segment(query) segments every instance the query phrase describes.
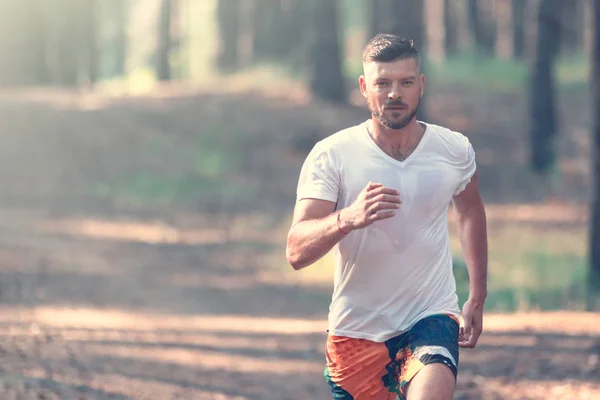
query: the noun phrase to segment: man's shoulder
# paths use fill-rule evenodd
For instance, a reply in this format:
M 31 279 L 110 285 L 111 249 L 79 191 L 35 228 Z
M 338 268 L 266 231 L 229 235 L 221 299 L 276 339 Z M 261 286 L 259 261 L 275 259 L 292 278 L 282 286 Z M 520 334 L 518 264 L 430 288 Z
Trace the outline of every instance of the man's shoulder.
M 427 127 L 431 130 L 432 135 L 435 140 L 435 143 L 439 145 L 440 149 L 445 150 L 453 154 L 462 155 L 466 152 L 468 152 L 471 145 L 468 136 L 462 133 L 443 126 L 429 123 L 426 123 Z
M 467 135 L 463 133 L 444 126 L 430 123 L 426 123 L 428 129 L 434 132 L 436 136 L 445 141 L 450 142 L 461 142 L 468 141 Z
M 360 134 L 361 129 L 364 129 L 364 123 L 359 124 L 345 128 L 333 133 L 330 135 L 320 140 L 315 144 L 315 148 L 322 150 L 329 150 L 334 151 L 343 149 L 345 146 L 354 145 L 356 144 L 356 141 Z

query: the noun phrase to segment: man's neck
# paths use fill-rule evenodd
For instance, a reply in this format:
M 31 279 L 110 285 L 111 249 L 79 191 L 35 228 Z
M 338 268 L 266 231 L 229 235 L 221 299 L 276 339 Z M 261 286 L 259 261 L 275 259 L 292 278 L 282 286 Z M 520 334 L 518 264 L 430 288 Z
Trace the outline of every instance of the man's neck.
M 425 127 L 414 118 L 408 125 L 401 129 L 397 130 L 386 128 L 374 119 L 370 119 L 369 130 L 376 144 L 385 152 L 392 157 L 400 161 L 404 161 L 417 147 L 425 131 Z

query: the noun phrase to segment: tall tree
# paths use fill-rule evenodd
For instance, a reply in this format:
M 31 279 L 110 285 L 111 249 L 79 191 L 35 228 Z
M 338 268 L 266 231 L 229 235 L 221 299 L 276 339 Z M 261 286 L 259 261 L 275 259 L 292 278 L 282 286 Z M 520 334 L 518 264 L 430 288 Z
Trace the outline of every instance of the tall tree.
M 593 8 L 596 4 L 591 3 L 596 0 L 583 0 L 582 8 L 584 16 L 583 21 L 583 44 L 584 54 L 588 55 L 593 52 L 594 30 L 594 13 Z
M 513 15 L 513 0 L 496 0 L 494 4 L 495 5 L 496 25 L 496 53 L 497 57 L 506 60 L 513 58 L 514 54 L 514 32 L 515 34 Z
M 240 0 L 221 0 L 217 2 L 217 16 L 219 31 L 219 45 L 217 59 L 217 67 L 223 71 L 231 71 L 236 70 L 239 66 L 239 37 L 240 5 Z
M 294 6 L 291 2 L 279 0 L 255 0 L 253 6 L 253 35 L 254 61 L 267 60 L 280 60 L 287 55 L 288 51 L 293 47 L 294 40 L 299 38 L 290 37 L 291 33 L 287 24 L 289 20 L 287 12 Z M 298 18 L 298 15 L 294 16 L 290 14 L 289 16 Z
M 57 84 L 67 87 L 76 87 L 79 83 L 79 76 L 80 42 L 79 38 L 80 32 L 78 21 L 78 5 L 75 0 L 58 0 L 54 7 L 50 7 L 49 12 L 52 19 L 53 29 L 53 43 L 50 44 L 51 55 L 53 62 L 53 71 L 52 69 L 53 81 Z
M 340 41 L 338 23 L 338 5 L 337 0 L 318 0 L 311 1 L 312 11 L 312 30 L 313 34 L 310 44 L 310 59 L 311 63 L 310 80 L 310 85 L 312 92 L 316 97 L 333 102 L 346 102 L 347 96 L 342 67 L 343 50 Z
M 282 55 L 286 57 L 292 66 L 301 70 L 305 70 L 309 68 L 306 55 L 309 54 L 311 29 L 311 24 L 305 22 L 310 20 L 312 13 L 312 8 L 311 1 L 303 0 L 287 0 L 282 2 L 283 6 L 283 16 L 281 25 L 285 33 L 282 37 L 285 37 L 281 44 L 284 48 Z
M 445 0 L 444 10 L 445 16 L 445 38 L 446 54 L 460 53 L 468 50 L 471 46 L 471 37 L 469 28 L 468 5 L 467 0 Z
M 538 17 L 541 0 L 525 0 L 525 4 L 523 12 L 524 38 L 522 59 L 532 63 L 535 57 L 538 41 L 538 37 L 540 32 L 539 27 L 539 17 Z
M 371 8 L 371 19 L 370 28 L 372 37 L 378 33 L 390 33 L 406 37 L 412 39 L 419 48 L 425 50 L 426 35 L 424 27 L 424 5 L 422 1 L 402 0 L 373 0 Z
M 572 0 L 564 3 L 567 3 L 563 6 L 562 19 L 561 50 L 561 52 L 569 54 L 574 54 L 579 52 L 580 50 L 581 41 L 579 40 L 581 28 L 584 22 L 578 19 L 583 16 L 579 11 L 582 2 L 578 0 Z
M 43 8 L 39 7 L 32 7 L 30 10 L 32 15 L 30 21 L 32 34 L 34 35 L 32 47 L 35 70 L 35 83 L 41 85 L 51 84 L 50 79 L 47 60 L 47 46 L 46 35 L 49 29 L 49 28 Z
M 390 0 L 365 0 L 370 6 L 368 8 L 369 12 L 369 16 L 368 35 L 370 39 L 379 33 L 387 33 L 383 31 L 388 28 L 382 27 L 382 15 L 384 14 L 385 6 L 385 2 Z
M 493 2 L 489 0 L 469 0 L 469 25 L 472 31 L 472 35 L 475 39 L 477 50 L 483 54 L 492 55 L 495 49 L 495 41 L 496 37 L 495 30 L 496 25 L 493 14 Z
M 103 77 L 120 77 L 124 75 L 126 71 L 126 59 L 128 30 L 128 13 L 130 5 L 130 1 L 116 0 L 105 0 L 97 2 L 98 12 L 98 48 L 98 58 L 100 59 L 101 73 Z
M 158 80 L 163 81 L 167 81 L 171 79 L 171 65 L 170 61 L 171 53 L 171 22 L 172 0 L 161 0 L 161 7 L 159 12 L 158 25 L 158 39 L 156 61 L 156 71 Z
M 428 47 L 428 59 L 435 62 L 443 61 L 446 57 L 446 45 L 445 47 L 446 40 L 445 36 L 447 30 L 445 26 L 446 19 L 445 17 L 446 11 L 445 13 L 446 2 L 443 0 L 424 0 L 424 13 L 423 29 L 426 34 L 426 40 Z
M 531 122 L 530 140 L 531 158 L 531 165 L 534 171 L 541 173 L 547 173 L 554 164 L 556 159 L 554 144 L 557 128 L 554 69 L 555 59 L 559 51 L 561 25 L 560 18 L 562 10 L 563 0 L 541 0 L 538 12 L 538 25 L 539 29 L 535 59 L 532 67 L 529 94 Z
M 42 3 L 39 7 L 33 7 L 25 2 L 4 1 L 0 3 L 0 54 L 4 55 L 0 59 L 0 86 L 42 84 L 49 84 L 48 67 L 46 53 L 49 27 L 47 22 L 45 10 Z
M 80 75 L 84 77 L 83 79 L 86 85 L 90 86 L 94 85 L 97 79 L 98 58 L 97 41 L 97 26 L 96 22 L 97 8 L 96 0 L 86 0 L 77 4 L 80 11 L 79 17 L 80 31 L 80 40 L 78 46 L 78 68 Z
M 591 224 L 589 245 L 590 253 L 590 270 L 589 277 L 590 291 L 593 295 L 588 298 L 600 298 L 600 0 L 593 0 L 592 9 L 593 40 L 591 84 L 592 82 L 592 115 L 594 116 L 593 127 L 593 149 L 592 168 L 594 183 L 593 199 L 591 207 Z M 591 301 L 588 305 L 588 307 L 595 305 Z
M 114 69 L 113 73 L 118 76 L 122 76 L 126 74 L 127 56 L 127 32 L 126 27 L 128 22 L 129 4 L 127 1 L 119 0 L 113 0 L 114 5 L 112 6 L 115 17 L 114 34 L 113 38 L 114 54 Z
M 516 59 L 520 59 L 524 57 L 525 43 L 525 6 L 526 0 L 512 0 L 512 16 L 513 38 L 513 54 Z

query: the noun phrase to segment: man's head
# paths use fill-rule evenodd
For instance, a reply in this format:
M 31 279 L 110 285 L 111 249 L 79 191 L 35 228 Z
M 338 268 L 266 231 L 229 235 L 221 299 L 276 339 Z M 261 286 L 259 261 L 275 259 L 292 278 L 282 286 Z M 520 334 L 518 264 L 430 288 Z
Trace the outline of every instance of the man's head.
M 359 80 L 360 88 L 362 93 L 368 101 L 368 105 L 374 119 L 378 120 L 383 126 L 393 129 L 403 129 L 416 115 L 424 88 L 424 78 L 420 71 L 420 65 L 421 61 L 419 52 L 413 45 L 412 41 L 398 36 L 387 34 L 377 34 L 366 46 L 363 53 L 363 69 L 364 73 Z

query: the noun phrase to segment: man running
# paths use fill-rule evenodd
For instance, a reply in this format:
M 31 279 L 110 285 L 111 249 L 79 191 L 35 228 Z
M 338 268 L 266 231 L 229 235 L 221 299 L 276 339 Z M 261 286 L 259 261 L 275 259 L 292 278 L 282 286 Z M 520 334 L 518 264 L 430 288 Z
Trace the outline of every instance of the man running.
M 411 41 L 394 35 L 379 34 L 368 43 L 363 54 L 363 74 L 359 80 L 360 90 L 367 100 L 372 117 L 367 121 L 336 133 L 318 142 L 307 157 L 300 172 L 293 221 L 288 236 L 286 253 L 289 263 L 297 270 L 308 267 L 334 248 L 335 262 L 334 289 L 329 314 L 325 376 L 334 398 L 347 400 L 420 399 L 452 399 L 456 381 L 460 347 L 474 348 L 482 331 L 483 306 L 487 293 L 487 239 L 485 209 L 479 192 L 474 151 L 467 137 L 450 129 L 417 120 L 416 116 L 425 81 L 420 71 L 420 54 Z M 456 213 L 459 237 L 470 278 L 470 294 L 462 309 L 463 327 L 459 322 L 460 311 L 456 292 L 448 228 L 448 209 L 451 202 Z

